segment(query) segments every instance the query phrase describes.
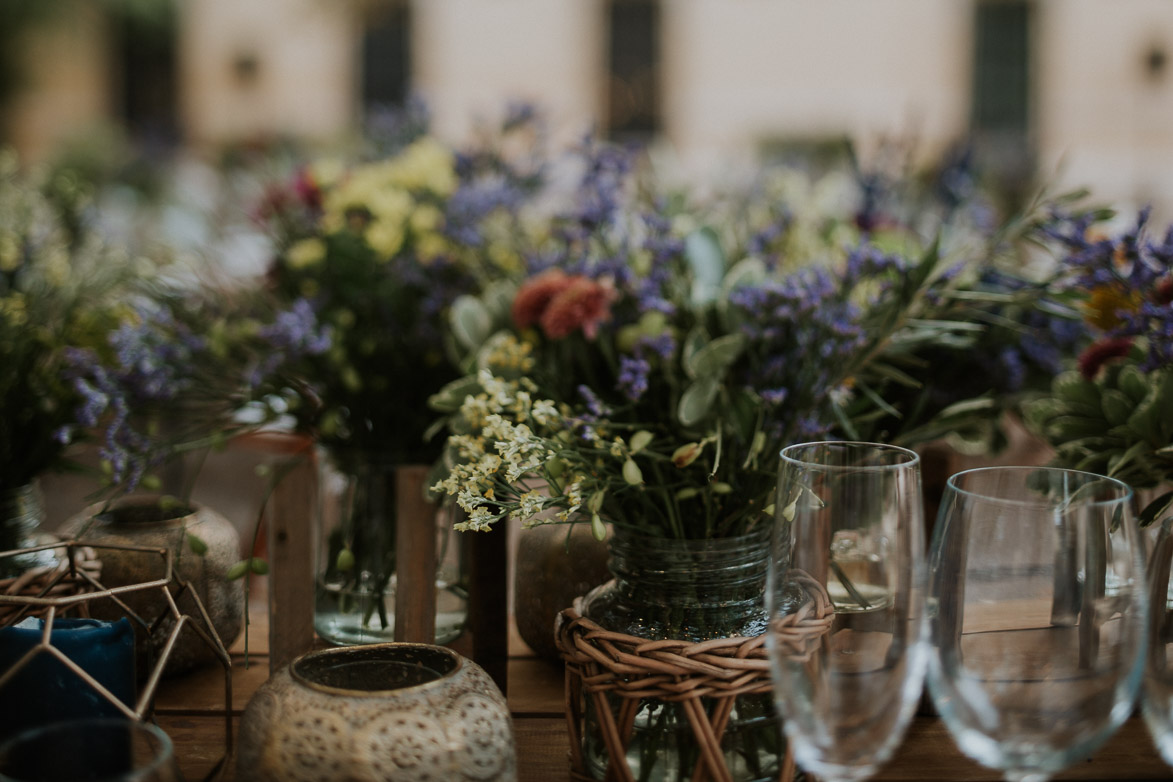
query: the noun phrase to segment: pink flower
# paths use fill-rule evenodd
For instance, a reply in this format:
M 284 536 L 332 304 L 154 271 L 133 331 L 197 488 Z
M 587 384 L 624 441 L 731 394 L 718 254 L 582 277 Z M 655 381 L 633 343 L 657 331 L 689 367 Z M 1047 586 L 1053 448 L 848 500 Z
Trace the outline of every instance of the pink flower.
M 582 276 L 571 277 L 569 283 L 550 300 L 540 318 L 540 324 L 547 337 L 554 339 L 564 338 L 580 328 L 588 339 L 594 339 L 597 335 L 599 325 L 611 318 L 610 305 L 618 296 L 610 281 L 598 281 Z
M 541 319 L 552 299 L 571 285 L 573 279 L 558 269 L 550 269 L 525 282 L 518 291 L 511 308 L 511 315 L 516 326 L 520 329 L 527 328 Z

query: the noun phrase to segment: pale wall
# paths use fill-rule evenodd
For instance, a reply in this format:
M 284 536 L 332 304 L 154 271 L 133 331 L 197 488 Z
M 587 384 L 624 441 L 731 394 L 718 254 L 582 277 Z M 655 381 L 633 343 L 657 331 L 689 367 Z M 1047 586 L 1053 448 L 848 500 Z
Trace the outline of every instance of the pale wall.
M 882 136 L 920 138 L 927 154 L 956 139 L 968 123 L 972 13 L 970 3 L 938 0 L 842 0 L 814 3 L 801 0 L 669 0 L 665 5 L 666 134 L 684 162 L 700 171 L 722 167 L 729 156 L 748 156 L 761 141 L 782 136 L 824 137 L 851 136 L 866 146 Z
M 1042 171 L 1052 176 L 1057 186 L 1091 186 L 1097 199 L 1132 209 L 1152 201 L 1156 218 L 1165 222 L 1173 220 L 1173 4 L 1166 0 L 1128 0 L 1116 4 L 1098 0 L 1067 0 L 1042 3 L 1037 47 L 1038 79 L 1036 84 L 1038 141 Z M 1167 59 L 1163 78 L 1155 82 L 1144 78 L 1142 57 L 1152 44 L 1163 45 Z
M 51 15 L 44 24 L 35 26 L 21 44 L 20 58 L 24 63 L 21 77 L 25 80 L 21 90 L 13 99 L 0 123 L 6 136 L 25 161 L 44 160 L 60 142 L 106 121 L 113 110 L 106 33 L 100 9 L 92 3 L 75 3 L 60 13 Z
M 353 128 L 357 115 L 357 65 L 359 53 L 355 3 L 336 0 L 183 0 L 180 27 L 180 78 L 181 119 L 188 141 L 198 146 L 211 142 L 238 141 L 284 135 L 328 142 Z M 259 64 L 254 82 L 240 81 L 232 64 L 241 55 L 252 55 Z
M 433 109 L 434 127 L 439 134 L 455 139 L 466 136 L 476 121 L 497 119 L 508 100 L 525 100 L 539 105 L 548 116 L 552 137 L 556 142 L 577 138 L 595 121 L 603 98 L 601 76 L 605 68 L 602 41 L 603 5 L 597 0 L 417 0 L 413 4 L 415 85 Z

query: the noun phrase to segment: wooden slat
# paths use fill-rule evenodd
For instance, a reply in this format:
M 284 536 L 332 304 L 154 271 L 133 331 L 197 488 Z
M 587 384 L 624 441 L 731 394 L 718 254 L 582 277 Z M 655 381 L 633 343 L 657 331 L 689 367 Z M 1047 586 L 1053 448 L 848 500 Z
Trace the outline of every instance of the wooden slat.
M 943 725 L 927 718 L 918 718 L 910 730 L 908 738 L 895 758 L 873 778 L 879 782 L 998 782 L 1002 776 L 960 755 Z M 1173 777 L 1173 772 L 1159 760 L 1140 719 L 1133 719 L 1094 757 L 1076 764 L 1054 779 L 1087 782 L 1118 780 L 1166 780 Z M 565 721 L 554 717 L 514 717 L 513 726 L 518 755 L 518 782 L 553 782 L 569 779 L 568 745 Z M 159 714 L 158 723 L 173 739 L 182 771 L 188 780 L 202 779 L 224 752 L 224 725 L 217 717 Z
M 509 618 L 507 580 L 508 542 L 506 524 L 497 524 L 488 532 L 467 533 L 471 550 L 469 611 L 469 624 L 474 644 L 473 659 L 485 669 L 503 692 L 508 692 Z
M 395 469 L 397 584 L 395 598 L 395 640 L 419 643 L 433 643 L 435 638 L 437 543 L 436 507 L 425 498 L 424 488 L 429 470 L 427 465 L 406 465 Z
M 266 530 L 266 552 L 270 573 L 265 587 L 268 598 L 267 615 L 277 619 L 266 624 L 268 635 L 264 648 L 274 669 L 284 666 L 295 657 L 311 649 L 314 641 L 313 616 L 314 606 L 313 519 L 317 499 L 317 468 L 312 440 L 303 436 L 274 432 L 263 432 L 238 438 L 233 446 L 256 452 L 260 461 L 269 466 L 281 476 L 266 504 L 262 521 Z M 249 641 L 250 651 L 261 649 L 250 634 Z M 250 621 L 257 619 L 258 613 L 250 604 Z

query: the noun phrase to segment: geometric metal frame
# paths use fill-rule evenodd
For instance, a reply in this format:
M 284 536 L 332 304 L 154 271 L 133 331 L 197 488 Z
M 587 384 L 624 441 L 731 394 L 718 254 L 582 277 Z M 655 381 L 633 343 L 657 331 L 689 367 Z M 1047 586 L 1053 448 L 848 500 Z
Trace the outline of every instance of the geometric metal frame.
M 154 698 L 165 668 L 181 632 L 188 627 L 209 647 L 224 668 L 226 753 L 205 779 L 218 779 L 226 769 L 233 750 L 231 660 L 196 590 L 174 571 L 171 551 L 161 547 L 103 544 L 73 539 L 56 543 L 0 552 L 0 560 L 62 548 L 66 554 L 57 564 L 46 568 L 48 578 L 35 594 L 0 594 L 0 606 L 16 607 L 16 612 L 0 617 L 0 627 L 12 625 L 31 615 L 44 614 L 42 639 L 0 677 L 0 690 L 37 656 L 48 655 L 58 660 L 128 718 L 143 721 L 152 711 Z M 52 644 L 52 629 L 57 615 L 75 609 L 87 614 L 90 602 L 109 599 L 152 638 L 169 615 L 175 622 L 153 667 L 144 688 L 133 707 L 124 703 Z M 86 568 L 78 565 L 82 550 L 111 550 L 139 552 L 146 557 L 160 556 L 165 566 L 162 578 L 111 588 L 106 587 Z M 159 590 L 167 609 L 149 622 L 132 610 L 122 599 L 124 594 Z M 197 608 L 198 617 L 183 613 L 175 601 L 185 593 L 189 593 Z M 87 591 L 53 596 L 48 594 L 64 585 Z

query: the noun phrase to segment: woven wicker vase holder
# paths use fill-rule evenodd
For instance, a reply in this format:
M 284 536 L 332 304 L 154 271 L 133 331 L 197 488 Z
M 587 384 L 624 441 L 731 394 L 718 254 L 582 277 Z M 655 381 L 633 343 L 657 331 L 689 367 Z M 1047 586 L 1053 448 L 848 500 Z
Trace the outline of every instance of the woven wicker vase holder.
M 769 666 L 764 645 L 766 636 L 722 638 L 697 643 L 673 640 L 650 640 L 606 630 L 581 614 L 582 598 L 560 613 L 556 628 L 556 640 L 565 664 L 565 702 L 570 744 L 571 778 L 584 781 L 594 779 L 587 774 L 581 745 L 586 700 L 593 702 L 608 753 L 607 781 L 631 782 L 635 781 L 625 759 L 641 698 L 681 703 L 701 753 L 691 782 L 733 782 L 723 759 L 720 744 L 737 696 L 771 692 Z M 777 620 L 770 627 L 776 638 L 796 651 L 808 649 L 829 631 L 833 610 L 828 599 L 807 612 Z M 789 746 L 779 776 L 780 782 L 792 782 L 796 771 L 792 752 Z M 611 709 L 607 694 L 619 696 L 618 709 Z M 702 697 L 716 701 L 711 711 L 706 711 Z

